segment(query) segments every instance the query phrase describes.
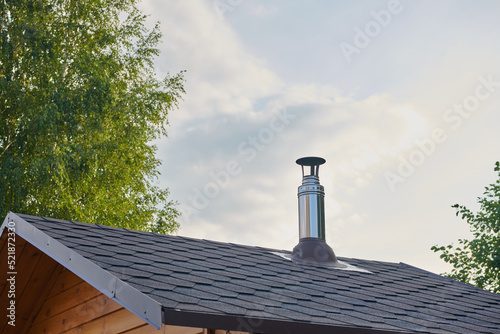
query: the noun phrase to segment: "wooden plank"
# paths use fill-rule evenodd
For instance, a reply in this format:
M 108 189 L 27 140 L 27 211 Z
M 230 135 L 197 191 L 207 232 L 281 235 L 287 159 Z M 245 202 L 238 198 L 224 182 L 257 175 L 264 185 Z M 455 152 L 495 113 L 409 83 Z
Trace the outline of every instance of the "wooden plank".
M 7 264 L 7 257 L 3 257 L 6 256 L 7 256 L 7 249 L 6 251 L 7 245 L 7 239 L 8 229 L 4 229 L 4 230 L 1 236 L 0 237 L 0 255 L 2 256 L 1 258 L 0 265 L 3 270 L 4 265 L 6 268 Z M 4 273 L 4 271 L 0 272 L 1 275 L 5 274 Z M 0 291 L 1 293 L 1 289 Z
M 39 312 L 37 317 L 34 321 L 35 325 L 49 318 L 65 311 L 73 307 L 97 296 L 101 294 L 99 291 L 86 282 L 82 281 L 80 283 L 46 300 Z
M 25 334 L 29 329 L 33 323 L 46 300 L 47 296 L 51 290 L 54 284 L 57 280 L 64 268 L 61 264 L 57 264 L 56 268 L 53 273 L 49 280 L 41 292 L 38 298 L 37 302 L 32 309 L 27 321 L 22 328 L 20 327 L 18 333 L 22 333 Z
M 0 306 L 2 310 L 6 310 L 10 302 L 10 298 L 8 296 L 10 286 L 7 286 L 7 273 L 11 271 L 8 267 L 8 230 L 5 229 L 0 242 L 2 244 L 2 248 L 0 252 Z M 15 241 L 15 258 L 16 264 L 15 271 L 19 273 L 16 276 L 16 289 L 22 289 L 21 283 L 17 283 L 19 274 L 23 275 L 18 265 L 26 243 L 27 242 L 16 234 Z M 17 328 L 7 324 L 9 320 L 6 316 L 0 317 L 0 333 L 15 333 Z M 1 315 L 6 313 L 0 312 Z
M 66 311 L 45 320 L 31 327 L 28 333 L 59 333 L 68 330 L 74 329 L 97 318 L 122 308 L 120 305 L 104 295 L 97 296 Z M 99 334 L 99 331 L 94 332 Z
M 17 260 L 16 269 L 17 274 L 15 275 L 16 311 L 16 323 L 20 323 L 22 321 L 18 313 L 18 307 L 28 307 L 31 305 L 23 305 L 20 303 L 22 295 L 26 287 L 28 282 L 38 263 L 42 253 L 35 247 L 28 243 L 27 242 Z M 8 287 L 6 287 L 2 293 L 0 300 L 0 310 L 6 310 L 11 300 L 7 296 Z M 0 318 L 0 332 L 6 332 L 8 317 L 4 316 Z M 1 273 L 0 279 L 5 280 L 7 279 L 6 272 Z M 26 242 L 22 238 L 16 235 L 16 242 Z
M 23 325 L 29 322 L 29 318 L 43 293 L 45 288 L 59 265 L 57 262 L 45 254 L 41 254 L 40 258 L 31 276 L 18 300 L 16 311 L 16 322 L 19 322 L 19 325 Z M 18 274 L 18 279 L 21 277 Z M 45 292 L 48 294 L 49 290 Z
M 159 330 L 157 330 L 152 326 L 146 323 L 144 323 L 144 324 L 132 329 L 121 332 L 118 334 L 165 334 L 165 327 L 163 327 Z
M 68 269 L 64 269 L 64 270 L 61 274 L 58 280 L 54 285 L 52 289 L 47 298 L 49 299 L 60 293 L 64 292 L 64 291 L 73 287 L 82 282 L 83 282 L 83 280 Z
M 204 330 L 201 328 L 184 327 L 178 326 L 163 325 L 161 329 L 157 330 L 152 326 L 146 323 L 138 327 L 119 333 L 120 334 L 203 334 Z
M 0 296 L 2 296 L 5 287 L 7 283 L 6 279 L 7 277 L 7 273 L 11 270 L 7 270 L 8 260 L 8 238 L 7 234 L 9 230 L 5 229 L 0 240 L 1 249 L 0 252 Z M 16 234 L 15 245 L 16 272 L 17 270 L 17 265 L 21 254 L 27 242 Z
M 43 253 L 39 249 L 32 245 L 26 242 L 20 237 L 16 234 L 16 242 L 23 242 L 25 245 L 21 253 L 17 256 L 16 269 L 17 274 L 16 281 L 16 295 L 21 296 L 23 291 L 27 284 L 38 263 L 40 258 Z
M 7 283 L 6 279 L 7 279 L 8 266 L 8 262 L 7 237 L 8 230 L 6 229 L 5 229 L 2 234 L 0 240 L 0 296 L 4 297 L 3 296 L 3 291 Z M 18 254 L 16 251 L 16 255 Z
M 8 229 L 4 229 L 4 230 L 0 237 L 0 253 L 2 253 L 4 248 L 5 246 L 6 248 L 6 244 Z
M 180 326 L 176 326 L 164 325 L 165 331 L 166 334 L 201 334 L 205 333 L 203 328 L 199 328 L 186 327 Z
M 143 324 L 137 327 L 118 333 L 119 334 L 144 334 L 155 333 L 164 334 L 164 332 L 163 328 L 159 330 L 157 330 L 153 327 L 146 323 Z M 149 328 L 151 327 L 153 330 L 153 331 Z
M 136 328 L 144 323 L 144 321 L 127 310 L 122 307 L 117 311 L 95 319 L 94 320 L 83 324 L 65 333 L 66 334 L 82 334 L 89 333 L 112 334 L 123 332 L 129 329 Z

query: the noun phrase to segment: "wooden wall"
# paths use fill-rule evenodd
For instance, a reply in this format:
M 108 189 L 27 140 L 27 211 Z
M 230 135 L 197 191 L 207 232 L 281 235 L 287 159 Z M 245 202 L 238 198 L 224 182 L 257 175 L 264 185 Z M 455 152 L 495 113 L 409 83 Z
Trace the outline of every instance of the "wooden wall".
M 106 296 L 29 243 L 16 235 L 16 327 L 7 324 L 8 318 L 4 316 L 0 317 L 0 333 L 27 333 L 32 334 L 45 333 L 55 334 L 60 333 L 71 334 L 82 333 L 91 334 L 95 333 L 110 334 L 146 334 L 153 333 L 176 334 L 226 334 L 226 330 L 216 330 L 162 325 L 161 329 L 157 330 Z M 0 309 L 5 311 L 10 301 L 7 297 L 8 287 L 6 283 L 7 259 L 6 233 L 3 233 L 0 243 Z M 243 334 L 243 332 L 230 331 L 234 334 Z

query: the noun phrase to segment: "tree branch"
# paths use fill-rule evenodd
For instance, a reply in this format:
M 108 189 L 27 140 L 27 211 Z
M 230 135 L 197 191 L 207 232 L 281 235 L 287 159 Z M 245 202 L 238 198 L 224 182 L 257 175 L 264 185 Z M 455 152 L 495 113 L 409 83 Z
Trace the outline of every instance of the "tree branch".
M 0 153 L 0 157 L 4 154 L 11 145 L 12 144 L 16 141 L 16 139 L 12 139 L 14 140 L 10 141 L 4 149 L 2 153 Z M 10 140 L 10 135 L 9 138 Z

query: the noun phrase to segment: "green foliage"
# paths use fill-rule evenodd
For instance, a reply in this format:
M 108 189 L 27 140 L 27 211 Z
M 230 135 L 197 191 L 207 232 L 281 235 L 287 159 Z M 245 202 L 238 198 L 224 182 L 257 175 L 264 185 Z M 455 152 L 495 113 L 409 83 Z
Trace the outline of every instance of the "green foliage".
M 475 214 L 465 207 L 457 204 L 452 206 L 457 209 L 456 215 L 467 221 L 474 235 L 474 240 L 458 239 L 458 246 L 449 245 L 447 246 L 432 246 L 433 252 L 441 252 L 440 256 L 444 261 L 453 265 L 452 271 L 446 276 L 465 283 L 471 284 L 483 289 L 491 291 L 496 293 L 500 293 L 500 162 L 496 162 L 495 171 L 498 172 L 498 180 L 494 183 L 486 187 L 482 197 L 478 197 L 478 202 L 481 206 L 479 211 Z
M 149 31 L 145 26 L 145 16 L 139 11 L 135 0 L 0 0 L 1 31 L 0 36 L 0 216 L 4 217 L 10 211 L 167 233 L 174 231 L 179 227 L 175 220 L 179 214 L 174 203 L 168 199 L 168 190 L 156 186 L 160 161 L 155 158 L 156 147 L 147 144 L 166 133 L 168 111 L 175 108 L 183 92 L 183 73 L 158 79 L 153 72 L 153 58 L 159 53 L 157 46 L 161 37 L 158 25 Z

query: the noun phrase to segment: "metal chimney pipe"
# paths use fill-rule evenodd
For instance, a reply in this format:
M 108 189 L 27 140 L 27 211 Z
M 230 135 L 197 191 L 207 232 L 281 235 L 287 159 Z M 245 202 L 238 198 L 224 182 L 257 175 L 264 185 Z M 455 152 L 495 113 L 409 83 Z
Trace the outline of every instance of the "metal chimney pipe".
M 305 157 L 296 160 L 296 163 L 302 166 L 302 184 L 298 189 L 299 229 L 299 242 L 294 248 L 292 252 L 292 261 L 298 264 L 321 266 L 322 267 L 345 267 L 345 265 L 339 263 L 333 250 L 325 241 L 325 231 L 324 188 L 319 182 L 319 166 L 325 163 L 325 159 L 318 157 Z
M 302 185 L 298 187 L 298 200 L 299 222 L 299 238 L 319 238 L 325 241 L 325 221 L 324 198 L 324 188 L 319 182 L 319 166 L 325 163 L 326 159 L 315 157 L 306 157 L 297 160 L 296 163 L 302 166 Z M 310 168 L 309 175 L 304 169 L 305 166 Z

